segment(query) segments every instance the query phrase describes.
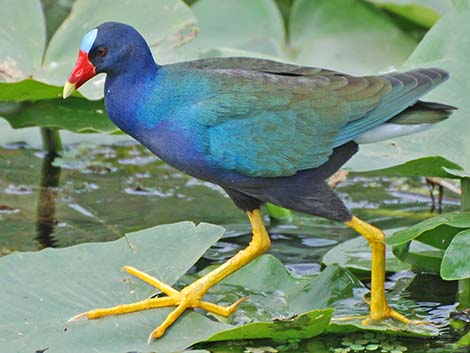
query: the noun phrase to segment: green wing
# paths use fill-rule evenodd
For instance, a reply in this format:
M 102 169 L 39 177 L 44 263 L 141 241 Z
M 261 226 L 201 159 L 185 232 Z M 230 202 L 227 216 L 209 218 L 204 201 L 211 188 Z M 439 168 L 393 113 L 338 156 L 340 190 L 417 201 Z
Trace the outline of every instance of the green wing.
M 334 147 L 352 140 L 369 129 L 388 120 L 413 103 L 436 83 L 429 79 L 424 79 L 425 75 L 413 73 L 378 76 L 356 77 L 317 68 L 303 67 L 264 60 L 245 58 L 228 58 L 196 61 L 185 64 L 204 71 L 204 75 L 214 82 L 211 93 L 206 100 L 197 102 L 201 120 L 208 128 L 208 159 L 226 168 L 248 176 L 263 177 L 275 177 L 292 175 L 301 170 L 317 167 L 326 162 Z

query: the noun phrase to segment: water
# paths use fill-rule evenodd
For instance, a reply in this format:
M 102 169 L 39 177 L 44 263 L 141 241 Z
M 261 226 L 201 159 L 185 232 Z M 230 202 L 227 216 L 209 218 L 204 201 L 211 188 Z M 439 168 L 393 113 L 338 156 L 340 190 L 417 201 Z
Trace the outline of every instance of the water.
M 223 225 L 227 230 L 223 239 L 207 252 L 192 271 L 197 271 L 211 264 L 222 262 L 247 245 L 250 239 L 250 228 L 245 215 L 236 208 L 219 187 L 187 176 L 166 165 L 140 146 L 132 142 L 105 146 L 98 146 L 82 144 L 69 147 L 62 157 L 54 159 L 37 150 L 21 145 L 9 145 L 0 150 L 0 256 L 15 251 L 37 250 L 47 247 L 64 247 L 85 242 L 114 240 L 126 233 L 160 224 L 189 220 Z M 336 189 L 355 214 L 388 231 L 408 226 L 433 215 L 429 191 L 423 179 L 373 178 L 352 175 Z M 357 236 L 354 232 L 340 224 L 296 213 L 292 221 L 278 222 L 266 219 L 272 239 L 271 253 L 280 259 L 292 273 L 299 275 L 318 274 L 321 269 L 321 259 L 326 252 L 339 243 Z M 406 283 L 405 298 L 415 301 L 438 321 L 447 322 L 447 316 L 455 307 L 456 283 L 443 281 L 435 276 L 406 272 L 390 276 L 387 284 L 392 290 Z M 344 347 L 340 341 L 344 338 L 335 336 L 313 341 L 297 342 L 281 345 L 281 350 L 314 352 L 336 347 Z M 447 346 L 456 339 L 449 329 L 440 341 L 406 341 L 406 346 L 415 351 L 459 351 Z M 442 207 L 444 212 L 458 209 L 458 198 L 450 193 L 446 193 Z M 244 351 L 246 342 L 229 346 L 232 351 Z M 212 351 L 221 351 L 222 346 L 214 345 Z M 251 343 L 256 346 L 264 342 Z

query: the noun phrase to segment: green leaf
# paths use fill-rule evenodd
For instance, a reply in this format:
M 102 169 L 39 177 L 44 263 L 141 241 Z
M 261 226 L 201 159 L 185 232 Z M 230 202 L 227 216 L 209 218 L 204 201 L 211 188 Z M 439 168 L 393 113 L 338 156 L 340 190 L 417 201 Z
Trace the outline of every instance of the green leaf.
M 440 271 L 441 277 L 446 280 L 457 280 L 470 278 L 470 268 L 468 252 L 470 247 L 470 229 L 462 231 L 455 236 L 444 254 Z
M 0 115 L 8 121 L 13 128 L 22 128 L 32 126 L 38 126 L 52 128 L 62 129 L 80 133 L 98 132 L 107 133 L 115 133 L 120 131 L 109 119 L 106 113 L 103 101 L 88 101 L 84 99 L 71 97 L 66 100 L 61 99 L 43 100 L 34 103 L 26 102 L 17 105 L 7 111 L 2 111 L 2 105 L 0 105 Z
M 61 98 L 62 96 L 63 87 L 55 86 L 40 82 L 31 79 L 28 79 L 13 83 L 0 83 L 0 102 L 11 102 L 32 101 L 36 101 L 46 99 L 50 99 Z M 74 93 L 75 97 L 80 94 Z
M 324 309 L 322 310 L 314 310 L 300 315 L 293 318 L 281 319 L 274 322 L 257 322 L 238 327 L 218 333 L 208 339 L 207 342 L 216 341 L 250 339 L 270 339 L 277 340 L 304 339 L 317 336 L 324 332 L 328 326 L 333 314 L 334 309 Z
M 288 209 L 269 203 L 268 202 L 265 206 L 270 218 L 276 220 L 287 220 L 292 219 L 292 211 Z
M 289 22 L 290 43 L 292 50 L 292 56 L 298 63 L 316 66 L 325 67 L 358 75 L 375 73 L 383 71 L 391 66 L 397 66 L 403 63 L 418 43 L 398 28 L 389 17 L 376 8 L 361 1 L 343 0 L 296 0 L 293 6 Z
M 370 272 L 371 268 L 371 252 L 370 247 L 366 239 L 362 236 L 341 243 L 328 251 L 323 258 L 323 263 L 328 266 L 335 263 L 342 267 L 361 274 Z M 386 270 L 390 272 L 396 272 L 409 270 L 410 266 L 398 260 L 393 254 L 390 247 L 387 247 L 386 258 Z
M 313 308 L 318 309 L 330 307 L 334 307 L 343 300 L 350 300 L 358 289 L 364 289 L 363 284 L 349 271 L 340 267 L 335 263 L 324 270 L 313 280 L 295 293 L 292 293 L 289 297 L 289 311 L 296 313 L 303 312 Z M 311 298 L 315 298 L 314 302 Z
M 428 245 L 438 249 L 444 250 L 448 247 L 452 240 L 454 236 L 462 230 L 462 228 L 453 227 L 445 224 L 429 230 L 423 233 L 419 237 L 415 238 L 420 242 Z
M 430 218 L 411 227 L 398 231 L 386 239 L 386 243 L 393 246 L 404 244 L 412 240 L 417 238 L 424 233 L 443 225 L 446 225 L 457 228 L 470 228 L 470 212 L 453 212 L 451 213 L 447 213 L 436 217 Z
M 393 252 L 399 259 L 412 265 L 413 269 L 423 272 L 437 273 L 442 272 L 441 263 L 443 259 L 445 249 L 446 253 L 457 235 L 461 233 L 463 229 L 470 228 L 470 212 L 454 212 L 445 214 L 425 220 L 413 226 L 399 231 L 386 239 L 387 243 L 393 246 Z
M 370 0 L 376 5 L 395 14 L 428 28 L 432 27 L 439 19 L 441 15 L 450 10 L 452 5 L 450 0 Z
M 189 312 L 162 338 L 148 347 L 146 341 L 149 332 L 160 323 L 168 313 L 169 309 L 153 310 L 99 320 L 66 324 L 66 320 L 77 313 L 99 307 L 140 300 L 155 294 L 155 290 L 136 279 L 123 274 L 119 269 L 124 265 L 131 265 L 148 272 L 168 283 L 172 284 L 191 267 L 202 254 L 221 236 L 224 231 L 221 227 L 202 223 L 196 226 L 188 221 L 176 224 L 160 226 L 133 233 L 114 242 L 85 244 L 58 250 L 48 249 L 39 252 L 17 253 L 0 258 L 0 285 L 2 289 L 0 296 L 0 325 L 2 329 L 0 336 L 3 350 L 30 352 L 46 348 L 58 352 L 68 352 L 72 346 L 75 353 L 86 352 L 120 353 L 132 351 L 147 352 L 173 352 L 181 350 L 227 327 L 227 324 L 217 323 L 195 312 Z
M 470 172 L 462 171 L 464 170 L 454 169 L 444 167 L 443 169 L 449 174 L 454 177 L 461 179 L 462 178 L 470 178 Z
M 220 284 L 243 287 L 246 287 L 253 291 L 264 292 L 271 292 L 280 291 L 287 296 L 300 290 L 307 284 L 311 282 L 312 278 L 301 278 L 293 277 L 286 269 L 280 261 L 280 260 L 271 255 L 265 255 L 254 260 L 249 266 L 243 267 L 235 273 L 223 280 Z M 201 274 L 207 272 L 206 268 Z M 314 307 L 309 307 L 308 310 L 312 309 Z
M 0 31 L 0 81 L 15 81 L 23 79 L 33 74 L 41 64 L 45 44 L 46 36 L 45 23 L 40 0 L 23 0 L 20 7 L 18 2 L 14 0 L 3 0 L 1 4 L 0 19 L 1 26 Z
M 373 155 L 373 169 L 377 169 L 430 155 L 440 156 L 459 165 L 466 171 L 470 171 L 470 159 L 465 151 L 470 151 L 470 140 L 465 132 L 470 130 L 470 101 L 467 96 L 470 91 L 470 81 L 467 76 L 470 71 L 470 47 L 468 43 L 468 20 L 470 16 L 470 1 L 457 2 L 453 9 L 446 13 L 438 23 L 432 27 L 404 65 L 403 69 L 411 69 L 419 67 L 438 67 L 450 71 L 450 79 L 423 98 L 427 101 L 434 101 L 459 107 L 449 119 L 437 125 L 433 128 L 413 135 L 393 139 L 393 151 L 387 148 L 391 141 L 361 146 L 361 152 L 350 166 L 355 169 L 359 166 L 365 169 L 370 165 Z
M 349 272 L 334 265 L 330 266 L 317 277 L 296 278 L 289 274 L 278 260 L 270 256 L 262 256 L 211 289 L 205 296 L 206 300 L 216 297 L 218 303 L 225 304 L 225 296 L 232 298 L 249 295 L 248 301 L 242 304 L 233 316 L 248 325 L 238 327 L 209 319 L 206 315 L 190 310 L 160 339 L 147 346 L 146 339 L 148 332 L 161 323 L 172 308 L 155 309 L 127 315 L 67 324 L 66 319 L 77 313 L 95 308 L 137 301 L 156 294 L 156 290 L 134 278 L 120 273 L 119 268 L 126 263 L 153 275 L 171 285 L 194 264 L 197 259 L 223 234 L 223 228 L 202 223 L 195 227 L 190 221 L 175 224 L 151 228 L 128 235 L 127 239 L 104 243 L 85 244 L 62 249 L 47 249 L 39 252 L 17 253 L 0 258 L 0 284 L 3 289 L 0 293 L 1 327 L 0 339 L 3 348 L 9 351 L 33 351 L 48 348 L 52 351 L 66 351 L 73 346 L 76 353 L 87 352 L 175 352 L 207 339 L 216 340 L 267 337 L 283 340 L 311 337 L 326 330 L 333 310 L 325 306 L 338 307 L 340 312 L 351 315 L 367 313 L 368 307 L 361 294 L 365 287 Z M 273 319 L 278 310 L 270 305 L 275 299 L 287 304 L 282 313 L 295 313 L 294 317 Z M 404 328 L 395 335 L 422 334 L 422 329 Z M 394 325 L 373 325 L 366 329 L 381 331 L 398 328 Z M 253 323 L 253 312 L 265 312 L 267 317 L 263 322 Z M 334 326 L 338 332 L 350 331 L 352 325 Z M 354 329 L 362 329 L 356 325 Z
M 461 347 L 469 347 L 470 345 L 470 332 L 467 332 L 460 338 L 459 339 L 455 344 Z
M 462 173 L 460 166 L 444 158 L 437 156 L 425 157 L 409 161 L 402 164 L 382 169 L 378 169 L 367 172 L 362 172 L 365 174 L 374 174 L 385 176 L 400 176 L 405 177 L 420 176 L 431 177 L 454 178 L 460 178 L 461 176 L 455 173 Z
M 250 299 L 240 307 L 233 315 L 232 321 L 237 321 L 241 317 L 250 320 L 260 312 L 265 312 L 278 314 L 277 308 L 273 308 L 273 297 L 279 297 L 278 301 L 287 302 L 287 306 L 282 313 L 283 317 L 273 323 L 267 324 L 265 319 L 255 324 L 250 324 L 234 329 L 217 334 L 209 340 L 218 340 L 260 338 L 288 339 L 275 331 L 282 328 L 285 321 L 294 320 L 301 312 L 312 316 L 329 308 L 336 308 L 335 316 L 345 316 L 366 315 L 369 309 L 363 298 L 363 294 L 367 291 L 362 283 L 349 271 L 334 264 L 328 267 L 315 277 L 294 277 L 288 273 L 279 261 L 272 256 L 266 255 L 255 260 L 247 266 L 236 272 L 210 291 L 215 292 L 219 301 L 222 293 L 236 291 L 243 287 Z M 362 325 L 360 319 L 355 320 L 338 321 L 334 324 L 330 323 L 327 329 L 338 333 L 365 330 L 387 332 L 395 335 L 412 336 L 429 336 L 437 333 L 434 328 L 426 327 L 409 327 L 392 323 L 367 326 Z M 301 332 L 291 332 L 291 339 L 312 337 L 322 329 L 322 322 L 308 319 L 310 327 L 305 326 Z M 393 306 L 400 303 L 401 308 L 406 307 L 406 303 L 396 297 L 389 298 Z M 254 309 L 247 306 L 256 303 Z M 233 287 L 223 288 L 219 287 L 228 285 Z M 274 323 L 279 325 L 277 329 Z
M 176 53 L 184 53 L 185 58 L 196 58 L 202 56 L 207 57 L 204 53 L 213 49 L 219 49 L 219 54 L 210 56 L 226 56 L 224 48 L 235 49 L 250 52 L 252 56 L 262 54 L 278 57 L 282 57 L 285 40 L 285 31 L 282 17 L 278 8 L 273 0 L 228 1 L 210 0 L 199 0 L 191 7 L 198 20 L 199 32 L 196 38 L 190 43 L 179 49 Z
M 401 244 L 393 247 L 393 253 L 402 261 L 411 265 L 413 270 L 418 272 L 439 274 L 439 273 L 444 251 L 420 242 L 418 241 L 412 241 L 405 244 Z

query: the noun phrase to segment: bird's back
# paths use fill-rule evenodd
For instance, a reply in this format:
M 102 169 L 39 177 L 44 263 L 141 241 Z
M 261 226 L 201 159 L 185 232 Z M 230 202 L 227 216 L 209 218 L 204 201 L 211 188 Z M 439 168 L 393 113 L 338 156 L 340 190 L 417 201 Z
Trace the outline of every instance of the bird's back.
M 403 73 L 391 73 L 386 75 L 357 77 L 329 70 L 287 64 L 266 60 L 247 58 L 220 58 L 194 61 L 164 66 L 168 72 L 176 72 L 182 77 L 193 76 L 194 100 L 188 103 L 191 124 L 206 127 L 199 143 L 206 146 L 205 155 L 210 162 L 244 175 L 260 177 L 272 177 L 294 175 L 297 171 L 318 167 L 327 161 L 334 148 L 354 140 L 370 130 L 393 118 L 417 102 L 419 98 L 449 77 L 442 69 L 419 69 Z

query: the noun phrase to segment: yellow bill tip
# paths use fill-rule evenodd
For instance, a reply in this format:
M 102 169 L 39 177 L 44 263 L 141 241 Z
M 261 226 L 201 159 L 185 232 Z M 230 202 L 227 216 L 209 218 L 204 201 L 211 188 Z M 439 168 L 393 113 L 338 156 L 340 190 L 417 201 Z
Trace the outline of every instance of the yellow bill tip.
M 75 84 L 68 81 L 67 81 L 64 86 L 63 91 L 63 99 L 65 99 L 71 95 L 76 89 Z

